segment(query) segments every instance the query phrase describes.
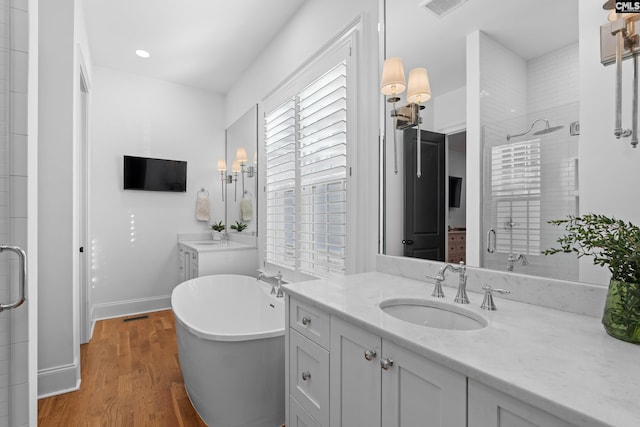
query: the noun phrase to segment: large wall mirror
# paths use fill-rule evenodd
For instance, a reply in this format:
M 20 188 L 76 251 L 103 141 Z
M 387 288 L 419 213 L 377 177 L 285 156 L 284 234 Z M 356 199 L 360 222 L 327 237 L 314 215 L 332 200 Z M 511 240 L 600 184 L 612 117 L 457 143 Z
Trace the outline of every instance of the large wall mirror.
M 414 67 L 427 67 L 432 96 L 422 113 L 421 135 L 415 127 L 396 131 L 390 113 L 393 104 L 385 103 L 385 136 L 382 252 L 389 255 L 408 256 L 452 262 L 465 261 L 468 265 L 569 280 L 578 280 L 578 260 L 572 255 L 543 256 L 540 251 L 555 246 L 560 231 L 546 221 L 579 214 L 580 193 L 577 176 L 579 165 L 579 109 L 578 0 L 525 0 L 514 2 L 495 0 L 471 0 L 450 11 L 432 8 L 417 0 L 385 0 L 385 57 L 401 57 L 407 77 Z M 480 136 L 467 136 L 468 114 L 477 115 L 480 123 Z M 422 177 L 416 177 L 416 144 L 421 146 Z M 465 243 L 472 234 L 477 245 L 470 246 Z M 406 104 L 406 92 L 396 106 Z
M 257 173 L 258 113 L 257 105 L 255 105 L 226 129 L 226 199 L 225 197 L 227 231 L 236 232 L 229 228 L 239 222 L 247 226 L 241 233 L 248 235 L 257 235 L 257 207 Z

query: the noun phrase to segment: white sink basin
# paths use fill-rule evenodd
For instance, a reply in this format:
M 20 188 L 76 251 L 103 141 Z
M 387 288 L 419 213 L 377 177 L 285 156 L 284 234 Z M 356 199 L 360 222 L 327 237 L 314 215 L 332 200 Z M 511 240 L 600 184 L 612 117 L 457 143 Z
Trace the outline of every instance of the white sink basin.
M 476 330 L 486 327 L 488 323 L 486 319 L 479 315 L 471 311 L 455 305 L 441 302 L 423 299 L 393 299 L 380 302 L 380 308 L 386 313 L 401 320 L 419 325 L 442 329 L 455 330 Z
M 202 245 L 207 246 L 218 245 L 221 243 L 216 241 L 212 241 L 210 242 L 198 242 L 194 244 L 198 245 Z

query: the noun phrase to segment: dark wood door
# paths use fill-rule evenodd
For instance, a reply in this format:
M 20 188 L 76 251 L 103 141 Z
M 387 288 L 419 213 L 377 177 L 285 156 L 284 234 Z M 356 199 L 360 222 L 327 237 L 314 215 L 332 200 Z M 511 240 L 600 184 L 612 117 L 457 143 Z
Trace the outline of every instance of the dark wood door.
M 420 178 L 416 177 L 417 129 L 406 129 L 403 134 L 404 148 L 405 193 L 404 244 L 404 256 L 441 261 L 445 261 L 446 253 L 446 242 L 445 217 L 446 213 L 445 198 L 445 135 L 428 131 L 421 131 L 421 167 L 422 173 Z

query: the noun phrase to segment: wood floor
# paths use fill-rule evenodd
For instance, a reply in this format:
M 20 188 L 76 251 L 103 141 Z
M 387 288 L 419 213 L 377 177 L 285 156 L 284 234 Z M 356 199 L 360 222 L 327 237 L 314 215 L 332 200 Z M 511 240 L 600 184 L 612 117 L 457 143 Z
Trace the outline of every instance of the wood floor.
M 89 344 L 81 346 L 81 361 L 82 381 L 79 391 L 39 400 L 38 423 L 39 427 L 110 426 L 124 427 L 133 426 L 159 426 L 176 427 L 205 426 L 193 408 L 186 394 L 179 365 L 173 313 L 169 310 L 147 314 L 149 318 L 124 322 L 123 318 L 100 321 L 96 324 L 93 338 Z

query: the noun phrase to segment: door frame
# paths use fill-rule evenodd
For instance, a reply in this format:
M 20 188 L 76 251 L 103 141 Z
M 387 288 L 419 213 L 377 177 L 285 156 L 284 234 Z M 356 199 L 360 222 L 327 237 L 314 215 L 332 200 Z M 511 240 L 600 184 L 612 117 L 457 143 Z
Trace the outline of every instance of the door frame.
M 28 0 L 28 65 L 27 88 L 27 198 L 27 272 L 26 287 L 28 318 L 28 400 L 29 426 L 37 426 L 38 354 L 38 223 L 38 94 L 38 59 L 39 55 L 38 46 L 38 0 Z
M 78 219 L 78 270 L 79 314 L 79 344 L 89 343 L 92 335 L 94 322 L 92 321 L 91 304 L 90 267 L 91 249 L 89 245 L 91 241 L 90 234 L 90 191 L 90 170 L 89 166 L 90 154 L 90 99 L 91 83 L 81 47 L 77 45 L 78 71 L 78 102 L 77 119 L 78 155 L 77 159 L 78 195 L 77 211 Z M 82 246 L 83 253 L 79 252 Z

